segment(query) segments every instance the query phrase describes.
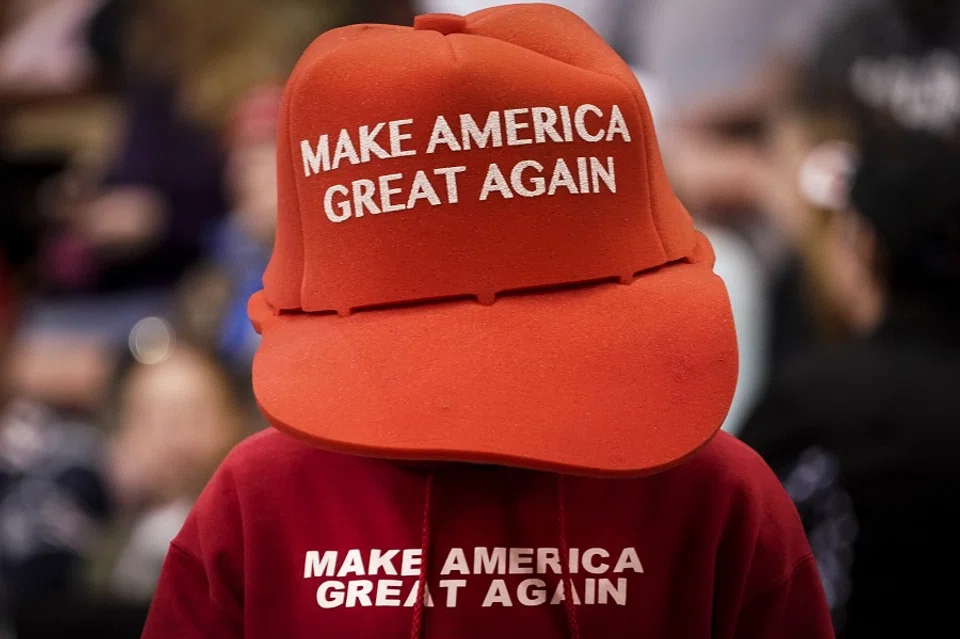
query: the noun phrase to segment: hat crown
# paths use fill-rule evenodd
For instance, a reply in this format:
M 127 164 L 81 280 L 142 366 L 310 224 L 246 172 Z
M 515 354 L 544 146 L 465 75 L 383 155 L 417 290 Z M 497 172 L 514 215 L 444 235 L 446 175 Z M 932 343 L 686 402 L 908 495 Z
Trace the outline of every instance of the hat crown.
M 325 33 L 308 48 L 288 82 L 282 109 L 278 149 L 279 220 L 275 250 L 264 280 L 267 300 L 275 309 L 346 313 L 361 308 L 471 295 L 488 303 L 500 292 L 619 278 L 694 255 L 696 241 L 690 220 L 667 186 L 644 94 L 629 68 L 586 23 L 568 11 L 548 5 L 513 5 L 474 13 L 455 23 L 453 17 L 418 21 L 418 28 L 359 25 Z

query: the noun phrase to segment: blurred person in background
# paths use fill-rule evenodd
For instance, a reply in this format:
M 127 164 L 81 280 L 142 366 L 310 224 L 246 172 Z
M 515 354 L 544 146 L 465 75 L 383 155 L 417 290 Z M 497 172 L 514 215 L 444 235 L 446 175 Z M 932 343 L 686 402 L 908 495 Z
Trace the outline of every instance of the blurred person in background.
M 0 93 L 3 99 L 21 100 L 42 96 L 65 95 L 85 87 L 95 74 L 97 61 L 86 40 L 86 24 L 105 5 L 105 0 L 9 0 L 0 11 Z
M 82 566 L 111 510 L 107 487 L 102 470 L 102 440 L 94 429 L 84 424 L 70 420 L 43 406 L 11 395 L 0 374 L 0 592 L 4 604 L 14 608 L 29 600 L 60 596 L 72 590 L 79 583 Z M 7 346 L 15 326 L 17 306 L 6 268 L 0 262 L 0 372 L 4 368 Z
M 639 66 L 656 80 L 659 91 L 658 127 L 666 166 L 678 195 L 717 248 L 717 270 L 730 289 L 741 347 L 739 390 L 724 427 L 737 435 L 787 350 L 804 347 L 816 338 L 801 302 L 797 301 L 793 283 L 795 240 L 774 215 L 776 187 L 769 154 L 772 141 L 770 123 L 796 80 L 796 69 L 803 66 L 812 54 L 818 35 L 862 0 L 654 0 L 640 13 L 635 13 L 636 37 L 628 43 Z
M 204 253 L 214 232 L 230 207 L 223 185 L 226 163 L 218 135 L 238 97 L 263 82 L 282 82 L 298 53 L 315 33 L 343 18 L 345 10 L 337 3 L 308 0 L 220 0 L 200 3 L 189 0 L 147 0 L 135 3 L 113 0 L 97 16 L 98 50 L 111 68 L 121 68 L 120 89 L 124 108 L 118 147 L 107 161 L 66 173 L 49 199 L 51 225 L 42 242 L 38 270 L 44 295 L 29 304 L 15 354 L 16 382 L 23 394 L 90 409 L 100 401 L 113 365 L 112 353 L 140 317 L 165 314 L 173 285 Z
M 107 538 L 91 570 L 93 588 L 114 598 L 146 603 L 151 597 L 170 541 L 180 528 L 196 497 L 227 452 L 246 434 L 245 424 L 234 382 L 215 358 L 184 343 L 178 343 L 157 364 L 133 363 L 119 378 L 115 432 L 111 436 L 110 471 L 111 485 L 123 512 Z
M 13 308 L 14 302 L 13 288 L 9 271 L 2 258 L 3 253 L 0 249 L 0 369 L 1 371 L 5 361 L 7 346 L 13 329 L 14 319 L 14 312 Z M 11 614 L 11 604 L 8 598 L 6 585 L 0 584 L 0 638 L 9 639 L 13 637 L 12 630 L 13 622 Z M 3 386 L 0 382 L 0 406 L 3 406 Z
M 96 290 L 116 290 L 129 286 L 167 288 L 202 255 L 212 231 L 232 206 L 223 186 L 227 160 L 219 136 L 239 100 L 254 87 L 267 83 L 282 83 L 296 59 L 315 34 L 352 19 L 358 7 L 387 3 L 304 0 L 141 0 L 128 11 L 125 92 L 128 102 L 125 133 L 116 155 L 102 182 L 106 188 L 72 212 L 72 237 L 94 251 Z
M 282 89 L 281 85 L 263 85 L 252 90 L 239 101 L 224 132 L 224 144 L 226 151 L 226 180 L 231 212 L 215 229 L 207 259 L 187 275 L 179 285 L 177 317 L 180 330 L 217 351 L 234 371 L 247 376 L 259 339 L 247 316 L 247 303 L 251 295 L 262 287 L 262 274 L 270 257 L 276 225 L 277 203 L 276 168 L 276 132 Z
M 106 189 L 67 213 L 72 219 L 67 236 L 85 245 L 96 263 L 92 281 L 80 286 L 97 290 L 120 290 L 134 286 L 140 288 L 167 287 L 202 254 L 205 239 L 228 208 L 223 188 L 224 159 L 217 135 L 237 99 L 251 87 L 266 81 L 282 82 L 298 51 L 307 42 L 304 21 L 313 27 L 304 2 L 269 3 L 262 0 L 223 0 L 198 3 L 185 0 L 146 0 L 136 4 L 128 25 L 125 134 L 103 180 Z
M 940 0 L 889 0 L 863 8 L 827 38 L 796 104 L 782 117 L 794 143 L 782 145 L 783 165 L 796 170 L 792 215 L 799 235 L 809 293 L 815 301 L 820 330 L 832 345 L 791 358 L 741 435 L 778 473 L 798 507 L 815 554 L 840 637 L 935 636 L 953 623 L 953 590 L 939 584 L 940 577 L 960 567 L 953 530 L 960 508 L 960 403 L 960 173 L 960 11 L 957 3 Z

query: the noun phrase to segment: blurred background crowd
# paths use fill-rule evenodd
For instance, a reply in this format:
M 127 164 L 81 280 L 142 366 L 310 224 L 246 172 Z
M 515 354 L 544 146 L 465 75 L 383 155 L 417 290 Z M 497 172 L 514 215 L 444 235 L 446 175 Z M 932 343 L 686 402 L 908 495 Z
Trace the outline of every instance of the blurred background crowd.
M 257 338 L 246 318 L 246 299 L 256 290 L 271 249 L 275 214 L 274 135 L 283 82 L 306 43 L 326 29 L 355 22 L 410 24 L 415 12 L 468 12 L 501 2 L 456 0 L 8 0 L 0 5 L 0 639 L 72 636 L 137 637 L 169 542 L 210 474 L 234 443 L 264 425 L 252 401 L 248 375 Z M 717 269 L 731 293 L 741 350 L 741 379 L 725 429 L 760 451 L 781 478 L 803 517 L 841 637 L 895 636 L 904 620 L 947 620 L 960 589 L 952 580 L 960 478 L 960 4 L 952 0 L 561 0 L 591 23 L 634 68 L 648 96 L 672 185 L 718 253 Z

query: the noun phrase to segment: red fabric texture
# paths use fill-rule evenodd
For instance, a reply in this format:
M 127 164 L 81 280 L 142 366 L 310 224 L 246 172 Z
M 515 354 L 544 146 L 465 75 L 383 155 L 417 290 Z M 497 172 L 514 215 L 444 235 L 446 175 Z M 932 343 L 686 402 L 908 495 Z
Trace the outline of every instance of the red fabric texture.
M 630 479 L 562 477 L 567 565 L 562 569 L 557 517 L 558 475 L 503 467 L 443 463 L 427 467 L 342 455 L 315 449 L 272 429 L 250 438 L 231 454 L 200 498 L 169 553 L 143 639 L 274 639 L 372 637 L 406 639 L 414 626 L 416 584 L 423 578 L 430 596 L 422 605 L 418 635 L 424 639 L 571 638 L 565 593 L 571 592 L 579 638 L 656 637 L 675 639 L 824 639 L 834 636 L 816 569 L 795 510 L 773 474 L 753 452 L 723 432 L 681 466 L 653 476 Z M 424 543 L 424 495 L 431 475 L 429 542 Z
M 442 15 L 417 19 L 417 28 L 361 24 L 323 34 L 307 49 L 288 82 L 281 108 L 278 154 L 279 214 L 275 251 L 249 314 L 263 337 L 252 371 L 259 406 L 275 426 L 317 445 L 342 452 L 398 458 L 478 461 L 594 475 L 627 475 L 654 472 L 677 463 L 708 442 L 724 420 L 737 382 L 737 354 L 732 317 L 724 285 L 712 271 L 714 255 L 668 186 L 644 94 L 628 67 L 586 23 L 569 11 L 550 5 L 516 4 L 459 17 Z M 465 118 L 490 131 L 484 147 L 471 134 Z
M 466 301 L 357 313 L 345 318 L 301 314 L 275 316 L 251 304 L 253 317 L 263 317 L 263 344 L 253 364 L 255 387 L 261 408 L 275 426 L 320 446 L 357 454 L 415 459 L 446 459 L 498 463 L 587 474 L 626 475 L 675 463 L 709 440 L 723 420 L 737 375 L 734 344 L 717 343 L 714 331 L 702 329 L 731 322 L 722 284 L 718 278 L 701 282 L 702 269 L 682 263 L 627 286 L 615 283 L 566 291 L 502 298 L 490 307 Z M 713 294 L 696 297 L 676 293 L 696 285 Z

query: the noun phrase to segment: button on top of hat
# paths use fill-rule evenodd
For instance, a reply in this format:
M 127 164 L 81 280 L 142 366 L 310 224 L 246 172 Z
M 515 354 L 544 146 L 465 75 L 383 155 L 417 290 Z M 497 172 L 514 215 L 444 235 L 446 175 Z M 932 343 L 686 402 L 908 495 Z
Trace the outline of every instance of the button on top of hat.
M 461 15 L 446 13 L 430 13 L 416 16 L 414 22 L 414 30 L 427 30 L 436 31 L 444 35 L 462 32 L 466 27 L 466 18 Z

